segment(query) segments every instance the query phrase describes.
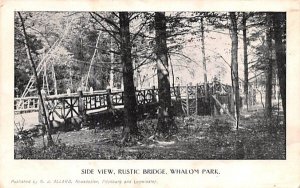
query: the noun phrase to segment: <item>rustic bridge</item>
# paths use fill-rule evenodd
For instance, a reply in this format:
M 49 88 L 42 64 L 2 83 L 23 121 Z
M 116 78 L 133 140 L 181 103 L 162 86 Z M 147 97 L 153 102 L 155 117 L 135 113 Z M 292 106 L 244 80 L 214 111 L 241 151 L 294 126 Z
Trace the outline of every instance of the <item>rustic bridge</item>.
M 91 92 L 85 92 L 79 91 L 75 93 L 45 96 L 45 103 L 49 113 L 49 119 L 51 120 L 66 119 L 71 117 L 88 115 L 98 113 L 103 113 L 112 109 L 123 109 L 124 102 L 123 98 L 124 94 L 123 91 L 118 90 L 114 91 L 108 89 L 104 90 Z M 214 110 L 222 108 L 221 105 L 225 104 L 227 108 L 230 112 L 233 106 L 231 102 L 231 86 L 223 84 L 219 82 L 213 82 L 206 85 L 186 86 L 179 86 L 171 87 L 171 93 L 172 103 L 175 110 L 175 114 L 180 115 L 180 114 L 189 115 L 210 115 Z M 154 87 L 147 89 L 140 89 L 135 91 L 137 105 L 138 107 L 137 112 L 138 114 L 151 113 L 155 113 L 159 102 L 158 93 L 158 89 Z M 40 103 L 37 97 L 28 97 L 24 98 L 15 98 L 15 114 L 21 114 L 33 112 L 40 112 L 39 115 L 41 117 Z M 39 118 L 40 124 L 43 120 L 43 118 Z

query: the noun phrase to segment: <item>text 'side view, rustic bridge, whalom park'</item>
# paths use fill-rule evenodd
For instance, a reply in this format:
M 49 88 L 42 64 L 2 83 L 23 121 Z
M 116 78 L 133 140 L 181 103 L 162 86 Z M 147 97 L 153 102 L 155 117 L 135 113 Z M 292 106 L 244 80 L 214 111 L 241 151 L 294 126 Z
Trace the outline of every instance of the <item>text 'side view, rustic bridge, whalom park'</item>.
M 15 74 L 14 109 L 15 115 L 14 130 L 14 159 L 196 159 L 286 159 L 286 14 L 278 12 L 117 12 L 24 12 L 15 12 L 14 23 L 14 60 Z

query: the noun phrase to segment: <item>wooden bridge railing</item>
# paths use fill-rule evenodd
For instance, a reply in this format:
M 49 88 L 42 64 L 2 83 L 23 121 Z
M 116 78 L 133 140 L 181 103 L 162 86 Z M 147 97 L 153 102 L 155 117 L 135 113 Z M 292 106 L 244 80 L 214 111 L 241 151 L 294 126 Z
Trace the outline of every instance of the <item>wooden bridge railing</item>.
M 69 117 L 78 116 L 82 113 L 86 113 L 90 111 L 103 109 L 103 110 L 112 108 L 120 106 L 121 108 L 124 104 L 124 91 L 112 91 L 109 89 L 107 90 L 95 91 L 91 93 L 89 92 L 84 92 L 80 91 L 77 93 L 66 94 L 53 96 L 47 96 L 46 99 L 47 106 L 52 117 L 65 118 Z M 205 97 L 218 93 L 223 93 L 227 94 L 231 92 L 231 86 L 225 85 L 218 82 L 210 83 L 205 87 L 204 84 L 200 85 L 192 86 L 179 86 L 171 87 L 171 97 L 176 100 L 181 99 L 187 99 L 187 109 L 190 105 L 189 102 L 194 102 L 191 100 L 195 99 L 196 107 L 197 108 L 197 102 L 198 98 Z M 158 90 L 154 87 L 150 89 L 140 89 L 135 91 L 137 103 L 138 105 L 142 105 L 154 103 L 158 103 Z M 28 97 L 26 98 L 15 98 L 15 112 L 19 112 L 38 111 L 39 105 L 38 97 Z
M 92 93 L 94 94 L 83 94 L 84 108 L 84 109 L 89 110 L 94 109 L 92 110 L 104 108 L 108 107 L 108 99 L 107 101 L 109 94 L 107 93 L 102 93 L 96 94 Z
M 20 112 L 37 111 L 39 108 L 39 102 L 38 97 L 28 97 L 24 98 L 15 98 L 14 101 L 14 111 L 16 112 Z

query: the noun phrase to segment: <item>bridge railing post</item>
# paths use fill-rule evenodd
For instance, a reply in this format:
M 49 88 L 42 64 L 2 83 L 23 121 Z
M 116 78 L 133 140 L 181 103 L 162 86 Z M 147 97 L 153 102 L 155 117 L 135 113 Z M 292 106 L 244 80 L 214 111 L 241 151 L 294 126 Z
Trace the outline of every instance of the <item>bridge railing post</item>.
M 176 94 L 175 98 L 176 96 L 176 101 L 180 100 L 181 96 L 180 89 L 180 85 L 177 85 L 174 89 Z
M 181 114 L 182 110 L 181 112 L 182 108 L 180 88 L 180 85 L 179 84 L 176 86 L 174 86 L 175 102 L 173 108 L 173 113 L 177 114 Z
M 152 101 L 153 103 L 158 101 L 156 101 L 155 87 L 154 85 L 152 88 Z
M 112 100 L 111 95 L 111 90 L 109 87 L 107 90 L 106 100 L 107 102 L 107 108 L 108 110 L 113 108 Z
M 86 124 L 86 111 L 84 102 L 83 91 L 80 89 L 78 89 L 78 111 L 79 117 L 81 120 L 83 126 L 87 125 Z
M 141 91 L 143 92 L 143 104 L 147 103 L 146 102 L 146 90 Z
M 77 92 L 78 94 L 78 111 L 79 115 L 83 117 L 85 112 L 85 110 L 83 98 L 83 91 L 80 89 L 79 88 Z

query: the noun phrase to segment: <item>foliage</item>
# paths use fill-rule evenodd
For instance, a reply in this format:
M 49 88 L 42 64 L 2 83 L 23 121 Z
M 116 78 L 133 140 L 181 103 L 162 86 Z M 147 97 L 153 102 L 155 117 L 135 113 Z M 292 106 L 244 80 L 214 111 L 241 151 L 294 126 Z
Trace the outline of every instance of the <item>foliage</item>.
M 34 154 L 34 150 L 35 150 L 34 146 L 35 142 L 34 137 L 38 136 L 35 130 L 33 131 L 21 130 L 14 136 L 15 150 L 15 158 L 18 152 L 19 153 L 20 153 L 23 159 L 30 159 Z

